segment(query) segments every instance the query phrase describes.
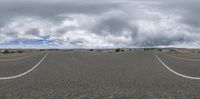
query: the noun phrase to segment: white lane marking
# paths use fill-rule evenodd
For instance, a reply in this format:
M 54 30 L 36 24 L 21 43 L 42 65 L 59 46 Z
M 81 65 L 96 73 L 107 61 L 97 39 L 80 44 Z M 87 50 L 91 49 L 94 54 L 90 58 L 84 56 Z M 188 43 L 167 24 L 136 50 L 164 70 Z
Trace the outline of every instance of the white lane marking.
M 21 77 L 29 73 L 35 69 L 35 68 L 41 64 L 43 60 L 47 57 L 48 53 L 46 53 L 42 59 L 33 67 L 29 70 L 21 74 L 15 76 L 7 77 L 0 77 L 0 80 L 5 80 L 17 78 Z
M 200 61 L 200 60 L 196 59 L 188 59 L 180 57 L 174 56 L 175 55 L 165 54 L 171 57 L 173 57 L 179 59 L 190 61 Z
M 175 74 L 184 78 L 196 80 L 200 80 L 200 77 L 194 77 L 185 75 L 177 72 L 173 70 L 164 63 L 155 53 L 154 54 L 161 64 L 170 71 Z

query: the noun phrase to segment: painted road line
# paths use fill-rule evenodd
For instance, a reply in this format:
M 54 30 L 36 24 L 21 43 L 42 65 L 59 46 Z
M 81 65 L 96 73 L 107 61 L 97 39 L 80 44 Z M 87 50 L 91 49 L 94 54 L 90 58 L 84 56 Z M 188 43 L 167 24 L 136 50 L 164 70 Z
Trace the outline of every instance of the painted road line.
M 30 57 L 35 56 L 41 53 L 35 53 L 37 54 L 33 54 L 29 55 L 16 58 L 12 58 L 4 59 L 0 59 L 0 62 L 13 61 L 24 59 Z
M 184 78 L 196 80 L 200 80 L 200 77 L 194 77 L 185 75 L 177 72 L 172 69 L 163 62 L 158 56 L 154 53 L 155 56 L 160 63 L 171 72 L 175 74 Z
M 31 72 L 32 71 L 41 64 L 46 57 L 47 57 L 48 53 L 46 53 L 43 57 L 37 64 L 27 71 L 21 74 L 13 76 L 7 77 L 0 77 L 0 80 L 6 80 L 18 78 L 23 76 Z
M 200 60 L 196 59 L 190 59 L 179 57 L 173 55 L 167 54 L 165 55 L 167 55 L 171 57 L 172 57 L 183 60 L 192 61 L 200 61 Z

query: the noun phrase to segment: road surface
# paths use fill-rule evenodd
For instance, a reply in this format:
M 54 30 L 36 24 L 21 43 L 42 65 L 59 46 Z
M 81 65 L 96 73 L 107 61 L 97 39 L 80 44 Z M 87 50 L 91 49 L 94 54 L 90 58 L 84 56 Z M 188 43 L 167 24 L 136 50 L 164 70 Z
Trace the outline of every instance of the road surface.
M 167 55 L 167 53 L 154 52 L 150 52 L 138 51 L 113 53 L 105 52 L 104 53 L 98 52 L 84 52 L 72 51 L 68 52 L 64 51 L 54 51 L 49 52 L 41 53 L 32 56 L 17 60 L 8 61 L 4 61 L 0 62 L 0 78 L 10 77 L 22 74 L 27 71 L 27 73 L 21 76 L 13 78 L 0 80 L 0 99 L 200 99 L 200 80 L 191 79 L 180 76 L 172 72 L 165 67 L 161 62 L 161 61 L 171 69 L 181 74 L 192 77 L 200 77 L 200 61 L 196 61 L 184 60 L 174 57 Z M 26 56 L 24 55 L 18 56 L 0 57 L 0 60 L 21 57 Z M 155 56 L 157 55 L 159 59 Z M 33 69 L 30 71 L 28 70 Z

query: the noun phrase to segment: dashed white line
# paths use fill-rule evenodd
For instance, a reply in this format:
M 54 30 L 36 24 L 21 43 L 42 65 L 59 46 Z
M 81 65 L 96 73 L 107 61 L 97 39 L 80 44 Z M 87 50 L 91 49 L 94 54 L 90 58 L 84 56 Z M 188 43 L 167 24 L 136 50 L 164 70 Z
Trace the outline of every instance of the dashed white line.
M 194 77 L 185 75 L 177 72 L 172 69 L 163 62 L 158 56 L 154 53 L 155 56 L 162 65 L 170 71 L 175 74 L 184 78 L 196 80 L 200 80 L 200 77 Z
M 0 80 L 5 80 L 17 78 L 21 77 L 31 72 L 32 71 L 41 64 L 43 60 L 47 57 L 48 53 L 46 53 L 42 59 L 33 67 L 27 71 L 21 74 L 13 76 L 7 77 L 0 77 Z

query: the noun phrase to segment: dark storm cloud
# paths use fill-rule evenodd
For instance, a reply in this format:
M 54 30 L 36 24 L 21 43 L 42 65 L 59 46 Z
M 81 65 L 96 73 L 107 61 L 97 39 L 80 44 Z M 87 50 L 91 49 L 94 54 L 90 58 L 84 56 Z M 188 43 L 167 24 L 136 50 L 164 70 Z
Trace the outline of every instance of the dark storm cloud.
M 196 28 L 200 26 L 200 18 L 199 20 L 200 14 L 199 10 L 200 8 L 200 1 L 198 0 L 176 0 L 178 1 L 171 0 L 167 0 L 160 3 L 162 4 L 159 5 L 155 5 L 164 11 L 169 13 L 170 12 L 174 12 L 172 11 L 176 12 L 182 16 L 182 20 L 180 20 L 180 21 L 193 27 Z M 179 12 L 176 11 L 181 11 Z
M 76 3 L 68 3 L 59 2 L 51 3 L 35 1 L 36 2 L 22 2 L 14 1 L 12 2 L 8 2 L 0 3 L 0 16 L 1 14 L 0 22 L 0 26 L 1 26 L 6 23 L 6 21 L 18 16 L 35 16 L 43 18 L 48 18 L 48 19 L 61 21 L 62 19 L 62 17 L 58 17 L 58 15 L 63 14 L 93 14 L 97 15 L 112 9 L 117 9 L 118 7 L 118 5 L 114 4 L 90 4 L 86 3 L 80 4 L 78 2 Z
M 28 33 L 29 35 L 33 35 L 40 36 L 40 31 L 37 29 L 33 29 L 35 28 L 31 29 L 25 32 Z
M 182 42 L 182 43 L 187 42 L 192 42 L 193 40 L 194 39 L 185 36 L 179 35 L 172 37 L 161 36 L 155 37 L 149 37 L 148 40 L 138 43 L 137 46 L 142 47 L 150 47 L 163 46 L 167 46 L 174 45 L 174 44 Z
M 126 30 L 131 32 L 136 35 L 137 33 L 137 27 L 132 24 L 129 23 L 129 21 L 127 21 L 128 19 L 116 17 L 111 17 L 109 18 L 103 19 L 98 23 L 96 23 L 96 24 L 92 31 L 95 33 L 102 34 L 109 33 L 113 33 L 115 35 L 120 35 Z

